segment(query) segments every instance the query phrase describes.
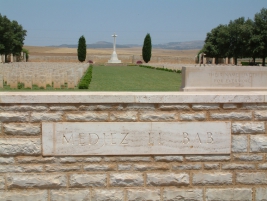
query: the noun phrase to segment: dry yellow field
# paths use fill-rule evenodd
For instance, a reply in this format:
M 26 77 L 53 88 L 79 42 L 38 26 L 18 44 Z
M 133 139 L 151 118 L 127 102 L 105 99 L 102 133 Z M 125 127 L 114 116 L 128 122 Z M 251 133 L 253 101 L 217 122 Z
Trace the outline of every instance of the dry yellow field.
M 30 53 L 30 55 L 34 55 L 55 56 L 76 56 L 77 54 L 77 49 L 75 48 L 68 48 L 48 47 L 27 46 L 24 46 L 24 48 L 28 49 Z M 183 57 L 194 58 L 197 54 L 199 50 L 179 50 L 159 49 L 152 49 L 152 56 L 160 56 L 179 57 Z M 127 55 L 141 55 L 142 53 L 142 47 L 136 47 L 132 48 L 120 48 L 116 49 L 117 54 L 120 55 L 120 54 Z M 113 50 L 110 48 L 104 48 L 102 49 L 87 49 L 87 54 L 90 55 L 111 55 Z

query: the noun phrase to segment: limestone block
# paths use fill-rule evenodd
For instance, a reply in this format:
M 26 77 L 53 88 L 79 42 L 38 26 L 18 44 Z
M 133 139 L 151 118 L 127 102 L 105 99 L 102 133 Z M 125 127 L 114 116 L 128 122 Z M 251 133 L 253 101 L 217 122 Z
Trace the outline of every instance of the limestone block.
M 204 169 L 209 170 L 218 170 L 220 168 L 220 164 L 218 163 L 214 163 L 210 164 L 204 164 Z
M 139 117 L 140 119 L 140 121 L 174 121 L 178 119 L 178 117 L 176 113 L 174 112 L 141 112 Z
M 185 173 L 147 173 L 147 185 L 150 186 L 185 186 L 189 185 L 189 175 Z
M 43 111 L 48 110 L 48 107 L 43 105 L 13 105 L 9 106 L 5 106 L 4 105 L 3 110 L 8 111 L 26 111 L 24 112 L 31 111 Z
M 202 162 L 209 161 L 228 161 L 230 160 L 230 156 L 229 155 L 225 156 L 218 155 L 220 156 L 212 155 L 206 155 L 204 156 L 185 156 L 186 160 L 189 161 L 193 162 L 204 161 Z
M 144 110 L 148 111 L 151 110 L 155 110 L 155 108 L 154 104 L 128 104 L 126 108 L 127 111 L 136 110 Z
M 80 187 L 105 187 L 107 184 L 107 179 L 106 174 L 71 174 L 70 177 L 69 182 L 71 187 L 79 188 Z
M 111 171 L 116 171 L 117 167 L 116 168 L 116 164 L 90 164 L 88 165 L 84 165 L 83 168 L 85 171 L 104 171 L 102 172 Z
M 264 122 L 248 122 L 244 123 L 240 122 L 233 122 L 232 125 L 232 132 L 236 134 L 247 134 L 252 133 L 250 134 L 259 133 L 265 133 L 265 127 Z
M 7 185 L 9 189 L 16 188 L 23 188 L 21 189 L 30 188 L 38 188 L 53 189 L 57 188 L 66 187 L 67 185 L 67 178 L 65 175 L 53 174 L 11 174 L 7 176 Z
M 266 153 L 267 151 L 267 136 L 265 135 L 251 135 L 250 138 L 250 152 L 262 152 Z
M 90 191 L 88 189 L 84 190 L 80 190 L 77 189 L 73 190 L 51 190 L 50 193 L 50 200 L 53 201 L 85 201 L 89 201 L 90 199 Z
M 0 112 L 0 121 L 3 122 L 24 122 L 29 120 L 29 115 L 28 113 L 16 112 Z
M 173 201 L 177 200 L 186 201 L 188 200 L 193 201 L 202 201 L 203 199 L 203 190 L 201 189 L 179 189 L 165 188 L 163 192 L 163 200 L 166 201 Z
M 262 163 L 264 164 L 258 164 L 258 169 L 266 170 L 267 168 L 267 163 Z
M 190 110 L 190 106 L 187 104 L 159 104 L 159 109 L 162 110 Z
M 92 201 L 120 201 L 124 201 L 124 194 L 123 189 L 94 189 L 92 193 Z
M 202 165 L 200 164 L 182 164 L 180 165 L 172 165 L 172 170 L 198 170 L 202 169 Z
M 41 154 L 41 143 L 40 139 L 30 138 L 31 139 L 19 138 L 4 138 L 0 139 L 0 155 L 12 156 L 13 155 L 37 155 Z
M 137 173 L 114 173 L 110 174 L 110 185 L 116 187 L 131 187 L 140 186 L 144 186 L 144 181 L 143 174 Z
M 69 121 L 106 121 L 108 120 L 108 116 L 109 116 L 107 112 L 82 112 L 84 113 L 72 114 L 66 114 L 66 120 Z
M 265 103 L 243 103 L 242 105 L 242 109 L 255 110 L 267 110 L 267 104 Z
M 168 165 L 164 163 L 159 163 L 153 164 L 149 163 L 147 164 L 137 163 L 139 164 L 134 164 L 133 166 L 133 170 L 138 171 L 154 171 L 158 170 L 158 171 L 162 170 L 166 170 L 170 169 L 169 165 Z
M 255 169 L 255 165 L 253 164 L 240 164 L 233 163 L 229 164 L 222 164 L 222 170 L 248 170 Z
M 42 158 L 44 157 L 28 156 L 19 156 L 17 157 L 16 158 L 17 162 L 22 164 L 35 163 L 54 163 L 56 162 L 56 158 L 52 157 L 46 157 Z
M 158 162 L 182 162 L 183 160 L 183 156 L 154 156 L 154 160 Z
M 120 162 L 149 162 L 151 161 L 151 157 L 143 156 L 144 157 L 140 156 L 122 156 L 124 157 L 119 157 L 116 159 Z
M 132 165 L 130 164 L 118 164 L 118 170 L 121 171 L 130 171 L 132 169 Z
M 0 157 L 0 163 L 1 165 L 8 164 L 13 164 L 15 161 L 13 157 Z
M 226 104 L 223 104 L 223 109 L 237 109 L 237 104 L 228 103 L 224 103 Z
M 248 146 L 248 140 L 246 135 L 233 135 L 232 138 L 232 152 L 247 152 Z
M 62 105 L 60 106 L 53 106 L 49 107 L 51 111 L 75 111 L 78 109 L 76 108 L 78 107 L 69 105 L 67 106 Z
M 0 173 L 21 173 L 26 172 L 30 173 L 41 172 L 43 171 L 43 169 L 42 165 L 1 165 L 0 168 Z
M 233 157 L 235 161 L 262 161 L 263 159 L 263 155 L 257 154 L 247 155 L 249 154 L 234 154 Z
M 214 113 L 210 113 L 210 118 L 214 120 L 237 120 L 239 121 L 244 120 L 251 120 L 252 118 L 252 113 L 250 112 L 234 112 L 222 113 L 212 112 Z
M 233 177 L 232 173 L 218 172 L 214 173 L 197 173 L 193 174 L 193 184 L 196 185 L 225 185 L 232 184 Z
M 252 189 L 248 188 L 235 188 L 219 189 L 213 188 L 211 189 L 207 189 L 206 192 L 206 201 L 252 201 Z
M 215 110 L 220 109 L 220 108 L 219 104 L 215 104 L 215 103 L 213 104 L 207 103 L 205 104 L 193 104 L 192 107 L 193 110 Z
M 255 120 L 266 121 L 267 119 L 267 111 L 256 111 L 254 112 L 255 118 Z
M 123 112 L 119 111 L 121 112 L 111 112 L 110 115 L 110 120 L 112 121 L 127 122 L 133 122 L 137 121 L 137 112 L 127 111 L 128 112 Z
M 243 172 L 245 173 L 237 173 L 236 176 L 236 182 L 242 184 L 248 184 L 252 185 L 259 184 L 267 184 L 267 173 L 263 172 L 257 172 L 247 173 Z
M 19 191 L 15 190 L 13 191 L 0 191 L 0 199 L 4 201 L 4 200 L 9 201 L 29 201 L 47 201 L 48 199 L 48 194 L 47 190 L 27 190 Z
M 127 200 L 130 201 L 142 201 L 146 200 L 153 201 L 160 201 L 160 189 L 144 189 L 146 190 L 138 189 L 128 189 L 127 192 Z
M 83 160 L 85 162 L 101 162 L 102 158 L 100 157 L 84 157 Z
M 267 188 L 256 188 L 256 197 L 255 201 L 267 201 Z
M 31 122 L 45 122 L 52 121 L 50 122 L 62 121 L 62 113 L 58 112 L 54 113 L 51 112 L 47 113 L 33 112 L 31 115 Z
M 81 167 L 78 165 L 70 165 L 66 166 L 60 165 L 61 166 L 57 165 L 46 165 L 45 166 L 44 165 L 45 171 L 50 172 L 76 172 L 81 170 Z
M 0 175 L 0 190 L 3 190 L 5 189 L 5 177 Z M 1 195 L 1 191 L 0 192 Z
M 17 124 L 11 123 L 7 124 L 3 124 L 5 125 L 3 126 L 5 134 L 12 135 L 39 135 L 41 131 L 40 124 L 36 125 L 36 124 L 16 123 Z
M 180 120 L 183 121 L 201 121 L 206 119 L 206 113 L 202 112 L 198 113 L 181 113 L 180 116 Z
M 84 160 L 80 157 L 60 157 L 59 160 L 60 163 L 72 163 L 81 162 Z

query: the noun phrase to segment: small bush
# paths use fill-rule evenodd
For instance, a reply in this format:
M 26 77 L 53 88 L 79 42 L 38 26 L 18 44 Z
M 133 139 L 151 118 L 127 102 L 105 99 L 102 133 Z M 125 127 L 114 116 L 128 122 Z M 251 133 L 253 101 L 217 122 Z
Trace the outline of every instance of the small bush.
M 139 60 L 139 61 L 136 62 L 136 64 L 142 64 L 143 62 Z
M 86 72 L 80 81 L 78 85 L 78 88 L 81 89 L 88 89 L 89 87 L 90 81 L 91 83 L 92 75 L 92 71 L 93 67 L 94 66 L 90 65 Z
M 91 60 L 89 60 L 88 63 L 93 64 L 93 61 Z

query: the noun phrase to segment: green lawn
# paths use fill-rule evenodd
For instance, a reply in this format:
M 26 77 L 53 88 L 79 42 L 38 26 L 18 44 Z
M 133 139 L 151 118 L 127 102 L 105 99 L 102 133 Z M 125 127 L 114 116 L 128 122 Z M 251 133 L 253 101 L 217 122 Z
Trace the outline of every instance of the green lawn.
M 181 74 L 159 70 L 151 69 L 135 66 L 118 66 L 120 67 L 112 66 L 93 66 L 92 80 L 89 86 L 89 91 L 179 91 L 181 83 Z

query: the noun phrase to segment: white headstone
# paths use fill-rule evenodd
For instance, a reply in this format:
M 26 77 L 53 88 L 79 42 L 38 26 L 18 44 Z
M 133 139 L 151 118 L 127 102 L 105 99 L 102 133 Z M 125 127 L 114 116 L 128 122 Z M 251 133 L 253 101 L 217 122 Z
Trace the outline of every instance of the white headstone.
M 32 89 L 32 76 L 30 75 L 25 75 L 24 78 L 24 88 L 28 88 Z

